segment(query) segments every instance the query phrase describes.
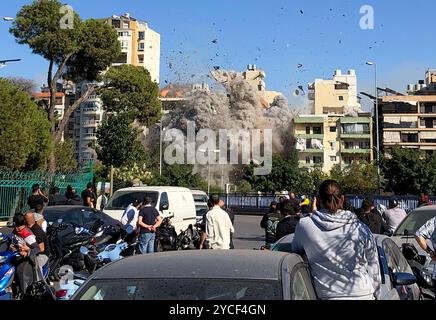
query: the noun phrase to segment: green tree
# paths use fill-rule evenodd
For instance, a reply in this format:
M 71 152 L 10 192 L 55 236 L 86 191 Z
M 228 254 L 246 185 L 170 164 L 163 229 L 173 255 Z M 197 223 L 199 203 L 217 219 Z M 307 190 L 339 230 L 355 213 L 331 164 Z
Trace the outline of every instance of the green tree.
M 123 66 L 112 67 L 105 75 L 105 81 L 108 85 L 100 91 L 103 103 L 106 107 L 108 112 L 127 112 L 132 113 L 134 118 L 138 120 L 141 124 L 148 125 L 156 123 L 159 119 L 161 114 L 161 103 L 158 98 L 159 94 L 159 89 L 158 84 L 152 81 L 150 74 L 145 68 L 129 65 L 121 65 Z
M 183 164 L 174 164 L 172 165 L 167 165 L 163 166 L 162 175 L 163 176 L 159 176 L 158 172 L 154 172 L 153 175 L 155 178 L 150 181 L 151 184 L 156 185 L 166 185 L 191 188 L 198 188 L 202 190 L 207 190 L 207 182 L 197 173 L 193 174 L 193 165 Z
M 312 170 L 301 170 L 299 176 L 299 180 L 298 187 L 294 191 L 301 194 L 308 195 L 314 194 L 318 193 L 319 187 L 323 181 L 325 181 L 328 177 L 328 175 L 322 171 L 320 167 L 316 167 Z
M 55 151 L 54 151 L 56 162 L 56 167 L 58 171 L 63 172 L 72 172 L 77 170 L 77 162 L 75 158 L 75 154 L 74 144 L 72 140 L 66 140 L 55 145 Z
M 272 163 L 272 170 L 270 174 L 265 176 L 260 176 L 254 175 L 255 164 L 251 164 L 245 168 L 243 179 L 249 183 L 255 191 L 268 192 L 272 192 L 286 190 L 295 190 L 298 188 L 299 180 L 299 173 L 297 157 L 295 152 L 292 152 L 288 158 L 284 158 L 280 156 L 273 156 Z
M 63 14 L 61 10 L 61 3 L 57 0 L 35 0 L 32 4 L 23 6 L 18 13 L 10 30 L 19 44 L 26 44 L 31 48 L 33 53 L 41 56 L 48 61 L 47 82 L 50 92 L 50 98 L 46 110 L 51 126 L 51 135 L 55 144 L 60 142 L 70 116 L 77 108 L 83 102 L 99 87 L 93 81 L 100 79 L 100 73 L 108 68 L 115 58 L 120 54 L 121 50 L 116 30 L 102 21 L 91 19 L 83 22 L 78 15 L 74 13 L 73 28 L 61 28 L 60 24 Z M 56 124 L 57 120 L 55 114 L 55 97 L 58 82 L 63 76 L 77 82 L 86 81 L 91 82 L 82 93 L 80 98 L 75 101 L 73 105 L 66 109 L 64 116 L 58 126 Z M 50 157 L 50 171 L 54 172 L 56 168 L 55 157 L 53 152 Z
M 45 169 L 47 164 L 47 159 L 52 147 L 50 131 L 50 125 L 44 113 L 31 99 L 29 95 L 18 86 L 11 84 L 7 79 L 0 79 L 0 167 L 12 170 L 26 170 Z
M 382 159 L 382 168 L 386 181 L 386 191 L 393 192 L 399 195 L 403 195 L 412 194 L 416 195 L 422 193 L 431 194 L 435 194 L 436 184 L 436 156 L 425 156 L 415 150 L 407 149 L 403 149 L 399 147 L 394 147 L 391 151 L 389 156 Z
M 337 165 L 331 170 L 330 174 L 330 178 L 337 181 L 341 185 L 343 189 L 344 193 L 351 194 L 375 194 L 377 191 L 377 168 L 374 164 L 366 162 L 355 162 L 350 165 L 343 168 L 339 165 Z

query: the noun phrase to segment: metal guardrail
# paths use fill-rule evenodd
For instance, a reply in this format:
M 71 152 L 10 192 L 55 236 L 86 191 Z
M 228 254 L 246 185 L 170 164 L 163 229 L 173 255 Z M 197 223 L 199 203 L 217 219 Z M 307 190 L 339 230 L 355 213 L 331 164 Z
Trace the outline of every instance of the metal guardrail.
M 220 197 L 225 201 L 226 205 L 232 208 L 243 208 L 252 209 L 256 208 L 261 209 L 267 209 L 272 201 L 278 201 L 280 196 L 278 195 L 252 195 L 230 194 L 220 194 Z M 415 210 L 418 206 L 418 197 L 414 196 L 396 196 L 396 198 L 399 202 L 401 208 L 405 210 Z M 346 195 L 346 198 L 353 207 L 360 208 L 364 199 L 369 196 L 365 195 Z M 388 207 L 390 197 L 386 196 L 373 196 L 376 203 Z M 436 204 L 436 196 L 430 199 Z
M 87 183 L 93 181 L 93 165 L 92 162 L 83 166 L 80 172 L 64 174 L 60 173 L 51 174 L 47 172 L 36 171 L 32 172 L 24 172 L 0 170 L 0 220 L 7 220 L 17 212 L 22 212 L 29 209 L 27 203 L 27 199 L 31 194 L 32 185 L 36 184 L 40 184 L 42 190 L 48 190 L 55 186 L 61 189 L 61 193 L 65 193 L 67 186 L 70 185 L 79 192 L 85 189 Z M 48 197 L 48 192 L 45 193 Z

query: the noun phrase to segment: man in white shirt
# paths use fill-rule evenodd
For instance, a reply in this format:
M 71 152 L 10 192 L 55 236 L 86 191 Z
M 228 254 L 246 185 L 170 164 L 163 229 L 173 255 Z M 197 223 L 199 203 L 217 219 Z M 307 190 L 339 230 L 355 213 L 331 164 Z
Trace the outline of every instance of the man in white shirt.
M 130 204 L 129 205 L 125 210 L 121 218 L 121 222 L 125 230 L 129 225 L 133 228 L 133 230 L 137 230 L 137 226 L 139 211 L 140 206 L 141 208 L 142 202 L 138 200 L 135 200 L 134 203 Z
M 219 195 L 215 194 L 211 196 L 212 205 L 214 205 L 212 209 L 206 214 L 206 240 L 210 249 L 221 249 L 228 250 L 230 249 L 231 237 L 230 238 L 231 233 L 234 233 L 234 229 L 228 213 L 219 206 L 220 202 Z
M 389 206 L 390 208 L 383 213 L 383 218 L 385 219 L 386 223 L 391 231 L 394 232 L 407 215 L 407 214 L 404 210 L 399 207 L 399 205 L 398 201 L 394 198 L 393 198 L 389 200 Z

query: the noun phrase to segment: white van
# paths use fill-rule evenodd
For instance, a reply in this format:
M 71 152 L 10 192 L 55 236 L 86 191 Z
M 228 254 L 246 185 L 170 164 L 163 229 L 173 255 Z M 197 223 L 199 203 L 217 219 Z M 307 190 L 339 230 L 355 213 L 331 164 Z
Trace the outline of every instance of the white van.
M 203 217 L 204 213 L 208 212 L 209 208 L 208 207 L 208 198 L 209 198 L 205 192 L 197 189 L 191 189 L 191 192 L 193 196 L 196 209 L 197 222 L 201 221 Z
M 193 197 L 191 192 L 188 188 L 159 186 L 148 186 L 146 187 L 136 187 L 120 189 L 116 191 L 103 210 L 103 212 L 115 219 L 120 220 L 124 211 L 127 206 L 137 200 L 143 201 L 146 196 L 150 196 L 152 200 L 152 204 L 160 213 L 163 218 L 170 216 L 174 216 L 172 219 L 172 224 L 175 228 L 178 235 L 181 230 L 186 230 L 190 224 L 195 225 L 196 221 L 196 210 Z

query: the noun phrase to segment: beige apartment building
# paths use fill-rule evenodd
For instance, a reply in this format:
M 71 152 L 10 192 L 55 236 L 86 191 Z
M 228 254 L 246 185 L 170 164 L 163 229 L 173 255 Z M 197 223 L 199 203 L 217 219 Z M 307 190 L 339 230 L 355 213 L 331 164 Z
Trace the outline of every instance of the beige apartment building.
M 112 65 L 117 65 L 128 64 L 136 66 L 141 66 L 148 70 L 150 73 L 152 80 L 158 83 L 160 82 L 160 34 L 150 28 L 146 22 L 138 21 L 127 13 L 121 16 L 114 15 L 110 18 L 106 19 L 106 23 L 112 25 L 117 31 L 122 50 L 121 54 Z
M 357 78 L 354 70 L 349 70 L 344 76 L 340 70 L 336 70 L 332 80 L 325 80 L 317 79 L 314 83 L 309 85 L 309 100 L 313 102 L 313 109 L 310 115 L 298 115 L 293 119 L 294 135 L 297 141 L 296 148 L 298 152 L 299 164 L 301 168 L 311 168 L 318 167 L 327 173 L 336 165 L 347 166 L 354 162 L 373 161 L 372 119 L 370 114 L 361 112 L 361 107 L 357 95 Z
M 426 80 L 416 85 L 408 85 L 408 95 L 387 95 L 379 99 L 379 127 L 382 128 L 380 135 L 380 139 L 384 153 L 389 155 L 389 150 L 396 145 L 401 147 L 419 150 L 423 153 L 428 154 L 433 154 L 436 150 L 436 70 L 429 70 L 426 74 Z
M 348 70 L 347 74 L 342 74 L 342 70 L 335 70 L 333 77 L 331 80 L 316 79 L 314 83 L 310 84 L 308 88 L 309 90 L 308 97 L 310 101 L 313 101 L 313 109 L 311 112 L 318 115 L 327 114 L 343 114 L 350 110 L 354 110 L 361 111 L 361 106 L 358 100 L 357 93 L 357 78 L 354 70 Z

